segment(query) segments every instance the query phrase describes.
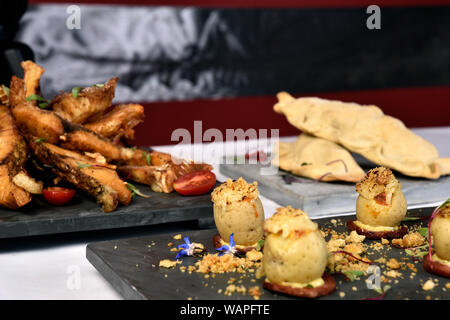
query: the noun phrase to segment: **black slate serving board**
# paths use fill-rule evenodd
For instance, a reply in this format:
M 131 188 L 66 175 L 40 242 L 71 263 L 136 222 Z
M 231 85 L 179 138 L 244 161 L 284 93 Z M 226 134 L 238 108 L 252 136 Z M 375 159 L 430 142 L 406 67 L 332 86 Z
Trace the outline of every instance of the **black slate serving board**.
M 169 250 L 168 243 L 172 242 L 176 245 L 183 243 L 182 240 L 173 240 L 173 233 L 151 237 L 144 237 L 94 243 L 88 244 L 86 252 L 87 258 L 97 269 L 125 299 L 196 299 L 251 299 L 251 296 L 235 293 L 231 296 L 223 295 L 230 277 L 240 278 L 238 273 L 218 274 L 214 277 L 205 278 L 204 274 L 196 273 L 181 272 L 178 267 L 173 269 L 159 268 L 159 261 L 163 259 L 174 260 L 176 253 Z M 398 283 L 391 283 L 392 288 L 388 290 L 385 299 L 427 299 L 450 299 L 450 290 L 444 287 L 450 280 L 426 273 L 423 269 L 421 261 L 414 264 L 418 271 L 414 279 L 410 279 L 411 270 L 402 271 L 403 279 L 398 279 Z M 347 281 L 343 275 L 335 275 L 338 285 L 335 293 L 319 299 L 331 300 L 347 299 L 356 300 L 376 297 L 380 295 L 372 289 L 368 289 L 365 280 L 367 276 L 353 282 Z M 182 236 L 189 236 L 191 241 L 203 243 L 207 248 L 207 252 L 215 252 L 212 245 L 212 237 L 218 232 L 214 229 L 185 232 Z M 259 299 L 294 299 L 291 297 L 273 293 L 262 288 L 262 279 L 256 279 L 252 273 L 241 283 L 247 287 L 258 285 L 263 293 Z M 387 252 L 389 258 L 395 258 L 399 261 L 405 257 L 413 263 L 403 250 L 384 245 L 382 250 L 378 252 L 372 249 L 367 257 L 373 260 L 377 259 Z M 329 227 L 339 231 L 344 231 L 345 220 L 354 219 L 354 215 L 339 218 L 327 218 L 316 220 L 321 228 Z M 431 291 L 422 291 L 422 284 L 430 279 L 438 279 L 439 285 Z M 433 208 L 409 210 L 408 216 L 417 216 L 430 215 Z M 197 258 L 185 257 L 182 264 L 186 266 L 194 264 Z M 421 224 L 426 227 L 426 221 L 409 221 L 405 225 Z M 338 219 L 342 222 L 335 228 L 330 220 Z M 339 292 L 344 292 L 345 296 L 341 297 Z M 381 267 L 382 273 L 387 268 Z M 222 288 L 221 294 L 217 291 Z M 364 240 L 369 242 L 374 240 Z
M 115 211 L 108 213 L 104 213 L 94 199 L 85 194 L 78 192 L 68 205 L 60 206 L 51 206 L 43 200 L 31 203 L 19 210 L 11 210 L 0 208 L 0 238 L 8 238 L 61 233 L 130 227 L 151 225 L 163 223 L 196 220 L 205 220 L 212 219 L 212 204 L 209 193 L 204 195 L 196 196 L 183 196 L 173 192 L 168 194 L 153 192 L 146 186 L 135 184 L 144 193 L 150 195 L 150 198 L 134 197 L 128 206 L 119 205 Z

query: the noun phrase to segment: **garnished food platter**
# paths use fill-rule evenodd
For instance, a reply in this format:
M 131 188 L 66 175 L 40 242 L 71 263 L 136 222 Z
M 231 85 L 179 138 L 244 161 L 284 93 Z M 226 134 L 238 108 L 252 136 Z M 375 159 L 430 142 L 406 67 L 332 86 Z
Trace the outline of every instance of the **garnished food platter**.
M 282 205 L 290 205 L 305 210 L 313 217 L 318 217 L 331 214 L 348 213 L 355 211 L 355 202 L 358 195 L 355 191 L 355 184 L 351 183 L 339 181 L 331 182 L 324 182 L 297 176 L 289 172 L 280 169 L 275 175 L 261 175 L 261 169 L 269 166 L 261 163 L 234 164 L 232 159 L 228 159 L 220 165 L 220 172 L 226 176 L 236 179 L 242 177 L 249 182 L 258 181 L 258 188 L 262 195 Z M 443 176 L 438 179 L 434 180 L 420 178 L 408 177 L 397 173 L 398 180 L 402 183 L 402 190 L 408 200 L 408 205 L 426 206 L 428 204 L 442 201 L 448 198 L 448 190 L 450 190 L 450 176 Z M 369 168 L 365 160 L 363 167 L 365 169 Z
M 205 254 L 217 252 L 212 241 L 218 231 L 213 229 L 185 232 L 180 235 L 169 234 L 94 243 L 88 244 L 86 254 L 88 259 L 122 296 L 127 299 L 254 299 L 295 299 L 291 296 L 274 292 L 263 288 L 264 276 L 258 278 L 257 263 L 246 265 L 242 271 L 220 273 L 204 272 L 201 266 L 202 256 L 184 256 L 175 263 L 177 252 L 174 248 L 185 243 L 183 239 L 187 237 L 192 242 L 204 244 L 206 250 Z M 346 256 L 352 264 L 346 269 L 340 269 L 335 265 L 334 270 L 330 270 L 330 259 L 327 270 L 336 280 L 336 290 L 330 294 L 317 299 L 345 300 L 384 299 L 392 300 L 437 299 L 448 300 L 450 296 L 450 279 L 426 272 L 423 267 L 423 258 L 427 249 L 426 244 L 414 249 L 408 248 L 399 248 L 395 242 L 384 240 L 358 239 L 346 226 L 347 221 L 355 220 L 355 216 L 315 219 L 328 244 L 328 249 L 335 253 L 340 252 L 355 253 L 361 262 Z M 417 232 L 426 236 L 427 220 L 435 208 L 420 208 L 409 210 L 402 223 L 412 232 Z M 372 268 L 362 272 L 351 266 L 363 265 L 369 261 Z M 364 252 L 357 254 L 356 248 L 359 244 L 364 247 Z M 376 286 L 377 273 L 380 280 L 380 288 Z M 345 244 L 340 248 L 338 243 L 341 238 Z
M 211 165 L 173 157 L 169 154 L 134 145 L 134 127 L 145 120 L 144 107 L 138 104 L 113 104 L 118 77 L 114 77 L 107 82 L 86 87 L 75 87 L 69 92 L 62 92 L 49 101 L 41 95 L 40 81 L 45 69 L 29 60 L 21 63 L 24 73 L 23 78 L 12 76 L 9 88 L 4 85 L 0 87 L 0 206 L 0 238 L 4 238 L 138 226 L 171 222 L 203 219 L 211 216 L 211 205 L 209 191 L 217 181 Z

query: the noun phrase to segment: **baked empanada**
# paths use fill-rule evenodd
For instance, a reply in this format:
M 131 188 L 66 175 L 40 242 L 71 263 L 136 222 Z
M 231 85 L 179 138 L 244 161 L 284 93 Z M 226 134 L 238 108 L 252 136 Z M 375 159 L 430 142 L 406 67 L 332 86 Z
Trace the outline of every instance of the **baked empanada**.
M 289 122 L 299 129 L 310 134 L 339 144 L 353 152 L 359 153 L 374 163 L 394 169 L 408 176 L 421 177 L 436 179 L 443 173 L 440 169 L 446 167 L 444 159 L 439 160 L 438 150 L 430 143 L 411 131 L 398 119 L 384 115 L 381 109 L 373 105 L 364 106 L 354 103 L 347 103 L 310 97 L 296 99 L 287 93 L 283 92 L 278 94 L 279 102 L 274 106 L 274 110 L 279 113 L 284 114 Z
M 280 142 L 278 146 L 278 160 L 276 156 L 274 160 L 274 165 L 278 165 L 282 169 L 291 172 L 296 175 L 323 181 L 336 181 L 359 182 L 365 175 L 365 173 L 356 162 L 348 151 L 335 143 L 324 139 L 314 137 L 303 132 L 294 143 L 286 143 Z

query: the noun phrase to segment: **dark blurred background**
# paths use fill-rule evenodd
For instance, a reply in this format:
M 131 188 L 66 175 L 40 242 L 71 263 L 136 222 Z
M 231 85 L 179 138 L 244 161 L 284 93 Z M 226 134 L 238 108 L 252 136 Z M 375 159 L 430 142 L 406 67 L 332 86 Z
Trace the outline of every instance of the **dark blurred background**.
M 146 121 L 136 129 L 137 145 L 169 144 L 172 131 L 177 128 L 193 129 L 193 120 L 203 120 L 203 129 L 250 128 L 279 128 L 282 136 L 299 134 L 285 119 L 272 111 L 276 92 L 287 91 L 297 96 L 311 95 L 380 106 L 385 113 L 400 118 L 409 127 L 450 126 L 450 1 L 364 1 L 350 0 L 340 4 L 333 0 L 199 1 L 84 1 L 77 3 L 32 0 L 26 7 L 26 1 L 1 1 L 1 19 L 2 59 L 11 65 L 11 59 L 32 58 L 46 70 L 41 83 L 42 94 L 49 99 L 60 91 L 102 82 L 115 75 L 120 78 L 116 93 L 115 103 L 138 102 L 146 106 Z M 371 3 L 381 6 L 381 30 L 368 30 L 366 22 L 370 15 L 365 11 Z M 80 11 L 80 29 L 67 28 L 68 6 L 78 4 Z M 2 65 L 2 82 L 9 78 L 11 73 L 21 75 L 20 68 Z

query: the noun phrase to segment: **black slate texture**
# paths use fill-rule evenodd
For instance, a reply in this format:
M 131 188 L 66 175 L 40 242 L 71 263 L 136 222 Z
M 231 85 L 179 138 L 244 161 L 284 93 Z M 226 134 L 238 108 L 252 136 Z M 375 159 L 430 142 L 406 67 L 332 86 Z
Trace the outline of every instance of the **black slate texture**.
M 85 231 L 152 225 L 161 223 L 197 220 L 204 222 L 212 218 L 212 204 L 209 194 L 198 196 L 182 196 L 174 192 L 168 194 L 152 192 L 147 186 L 137 185 L 142 192 L 149 194 L 151 198 L 144 198 L 135 196 L 129 206 L 119 205 L 115 211 L 105 214 L 92 198 L 84 194 L 78 192 L 69 204 L 59 207 L 50 205 L 41 198 L 39 203 L 35 201 L 20 210 L 11 210 L 0 208 L 0 238 L 8 238 Z
M 168 243 L 172 242 L 176 245 L 181 244 L 183 240 L 173 240 L 173 234 L 168 234 L 149 237 L 144 237 L 94 243 L 88 244 L 86 252 L 87 258 L 97 269 L 125 299 L 185 300 L 189 298 L 195 299 L 251 299 L 251 296 L 235 293 L 231 296 L 223 295 L 231 277 L 237 278 L 235 284 L 240 285 L 240 273 L 218 274 L 214 277 L 205 278 L 204 274 L 196 273 L 181 272 L 178 265 L 175 269 L 159 268 L 159 261 L 163 259 L 175 260 L 176 252 L 171 252 Z M 414 278 L 409 278 L 412 272 L 409 268 L 402 272 L 402 277 L 394 280 L 389 284 L 393 287 L 388 290 L 385 299 L 399 300 L 406 299 L 437 299 L 450 299 L 450 290 L 445 289 L 445 284 L 450 280 L 437 276 L 428 274 L 423 270 L 421 261 L 416 263 L 407 255 L 403 249 L 397 249 L 390 246 L 383 246 L 382 251 L 369 250 L 367 257 L 374 260 L 384 255 L 402 262 L 402 258 L 407 258 L 406 262 L 412 262 L 418 271 Z M 341 275 L 335 275 L 338 286 L 336 291 L 329 296 L 319 298 L 335 300 L 343 299 L 358 300 L 380 296 L 372 289 L 368 289 L 365 282 L 368 276 L 352 282 L 348 281 Z M 191 241 L 203 243 L 207 248 L 207 252 L 214 252 L 212 244 L 212 237 L 218 232 L 214 229 L 209 230 L 191 231 L 181 234 L 189 237 Z M 242 284 L 248 288 L 257 285 L 262 291 L 261 299 L 294 299 L 289 296 L 274 294 L 269 291 L 262 289 L 262 279 L 255 279 L 254 273 L 247 273 L 247 278 L 242 280 Z M 330 228 L 340 231 L 344 231 L 345 220 L 354 219 L 354 215 L 338 218 L 342 221 L 334 228 L 330 218 L 316 220 L 321 228 Z M 422 291 L 422 284 L 430 278 L 439 280 L 439 285 L 430 291 Z M 430 215 L 433 208 L 409 210 L 408 216 L 417 216 Z M 182 265 L 186 266 L 195 264 L 196 258 L 187 257 L 183 259 Z M 411 221 L 404 223 L 410 226 L 417 224 L 426 225 L 426 221 Z M 381 266 L 381 272 L 386 271 L 386 267 L 376 264 Z M 344 292 L 345 296 L 340 298 L 340 292 Z M 365 240 L 367 244 L 374 240 Z

